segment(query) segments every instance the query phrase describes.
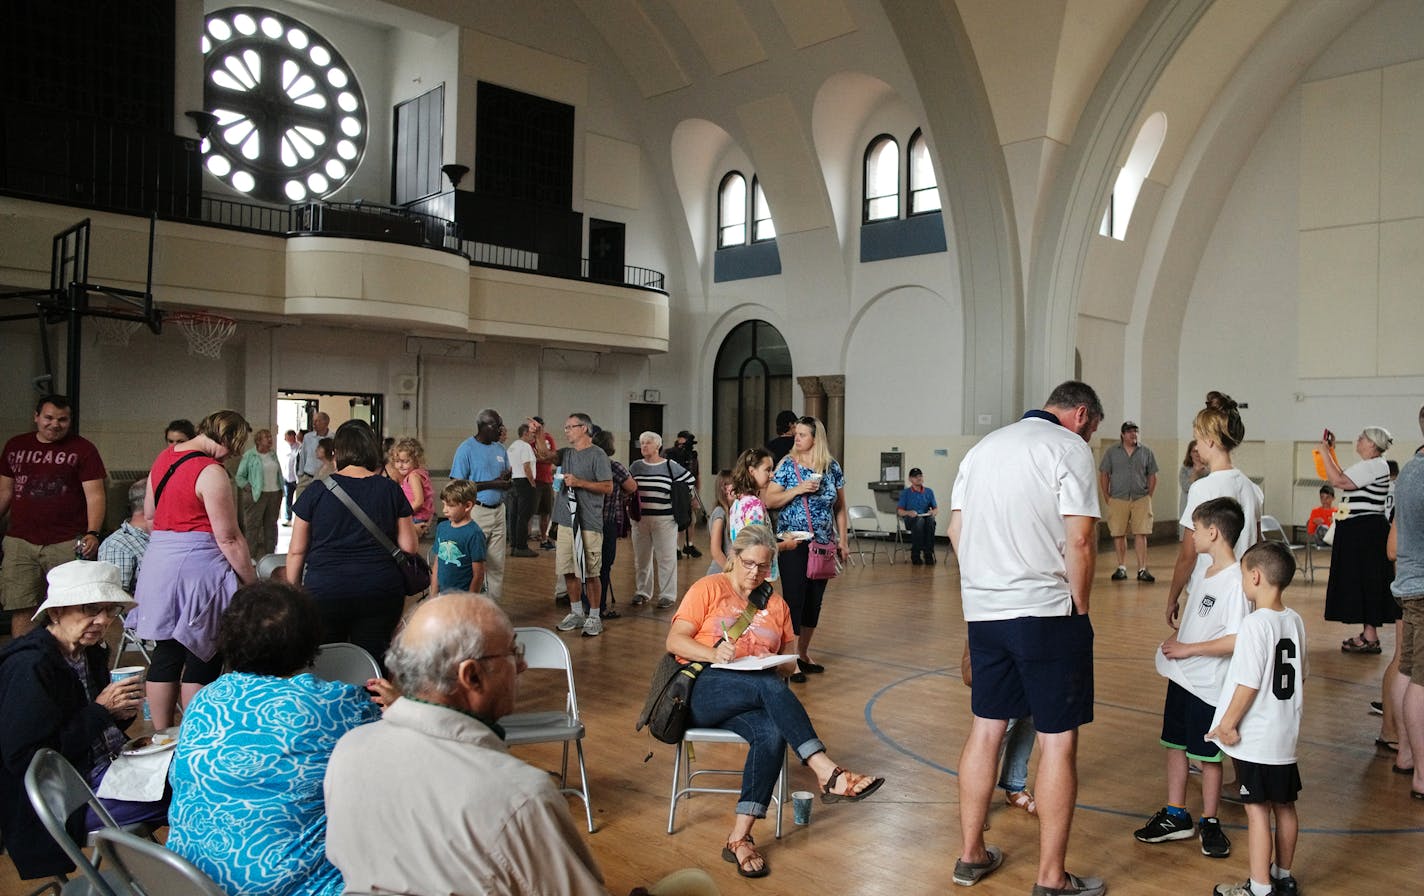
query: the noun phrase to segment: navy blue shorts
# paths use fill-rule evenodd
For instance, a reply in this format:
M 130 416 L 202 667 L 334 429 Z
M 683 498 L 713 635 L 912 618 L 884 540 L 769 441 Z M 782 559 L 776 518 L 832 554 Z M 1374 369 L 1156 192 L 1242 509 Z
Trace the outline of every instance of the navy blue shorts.
M 1093 654 L 1093 630 L 1089 617 L 1077 615 L 1064 617 L 1024 617 L 1008 620 L 970 622 L 968 628 L 973 682 L 971 704 L 974 715 L 988 719 L 1015 719 L 1032 715 L 1037 732 L 1049 734 L 1066 732 L 1092 721 L 1094 705 Z
M 1203 740 L 1210 729 L 1216 708 L 1202 700 L 1175 682 L 1169 681 L 1164 704 L 1162 730 L 1160 742 L 1166 748 L 1186 751 L 1189 758 L 1207 762 L 1222 762 L 1223 755 L 1217 744 Z
M 1242 803 L 1266 803 L 1287 804 L 1295 802 L 1302 785 L 1297 764 L 1269 765 L 1234 758 L 1233 762 L 1241 785 L 1239 793 Z

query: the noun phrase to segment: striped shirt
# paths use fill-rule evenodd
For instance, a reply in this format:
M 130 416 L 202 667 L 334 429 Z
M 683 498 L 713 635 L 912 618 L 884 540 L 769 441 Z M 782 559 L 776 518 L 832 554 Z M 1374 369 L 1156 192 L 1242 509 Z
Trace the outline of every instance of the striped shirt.
M 637 482 L 640 507 L 642 516 L 669 516 L 673 514 L 671 489 L 674 482 L 683 483 L 690 489 L 695 481 L 692 474 L 676 462 L 664 460 L 654 465 L 640 459 L 629 465 L 629 472 Z
M 1387 461 L 1381 457 L 1376 457 L 1357 462 L 1342 472 L 1359 487 L 1353 490 L 1346 490 L 1343 495 L 1343 501 L 1348 505 L 1349 517 L 1373 514 L 1384 515 L 1386 508 L 1386 501 L 1390 492 L 1391 481 Z

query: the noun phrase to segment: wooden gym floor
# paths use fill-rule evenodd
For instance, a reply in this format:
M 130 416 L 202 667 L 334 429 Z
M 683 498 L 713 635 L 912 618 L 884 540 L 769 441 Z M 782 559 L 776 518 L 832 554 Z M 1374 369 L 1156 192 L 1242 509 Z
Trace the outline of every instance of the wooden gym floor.
M 614 574 L 621 616 L 596 640 L 566 634 L 588 734 L 585 743 L 598 831 L 587 838 L 616 896 L 679 867 L 701 866 L 715 877 L 724 894 L 851 894 L 909 896 L 948 892 L 959 843 L 957 764 L 969 718 L 969 692 L 960 681 L 959 664 L 965 636 L 953 557 L 935 567 L 913 567 L 902 553 L 894 566 L 883 553 L 871 564 L 853 564 L 830 586 L 813 654 L 828 670 L 795 687 L 833 758 L 850 769 L 887 776 L 886 786 L 863 804 L 815 805 L 810 826 L 796 827 L 787 806 L 784 839 L 775 840 L 770 817 L 754 831 L 773 871 L 764 880 L 743 880 L 719 857 L 736 797 L 704 794 L 682 801 L 675 835 L 665 833 L 674 749 L 632 730 L 672 612 L 626 606 L 632 594 L 631 544 L 624 540 Z M 1149 558 L 1159 583 L 1111 582 L 1111 554 L 1100 555 L 1091 611 L 1096 633 L 1096 719 L 1080 734 L 1080 792 L 1068 862 L 1074 874 L 1102 876 L 1117 894 L 1208 894 L 1214 884 L 1247 877 L 1245 817 L 1242 808 L 1224 803 L 1220 815 L 1234 846 L 1225 861 L 1202 857 L 1195 839 L 1157 845 L 1137 844 L 1131 832 L 1165 802 L 1163 750 L 1157 745 L 1164 682 L 1153 670 L 1152 651 L 1168 633 L 1163 611 L 1176 544 L 1154 545 Z M 1321 620 L 1326 571 L 1308 585 L 1300 574 L 1285 599 L 1307 621 L 1309 662 L 1301 746 L 1300 840 L 1293 871 L 1306 893 L 1416 892 L 1424 865 L 1424 803 L 1409 799 L 1409 777 L 1391 773 L 1392 755 L 1375 749 L 1380 719 L 1367 713 L 1394 644 L 1393 629 L 1385 632 L 1383 657 L 1342 655 L 1337 645 L 1352 629 Z M 987 841 L 1005 849 L 1004 867 L 976 888 L 984 896 L 1028 893 L 1034 884 L 1038 825 L 1032 817 L 1004 806 L 997 790 Z M 534 559 L 508 559 L 504 605 L 516 625 L 553 626 L 566 612 L 552 601 L 552 551 Z M 521 682 L 521 705 L 547 704 L 557 689 L 549 673 L 529 672 Z M 739 749 L 701 746 L 698 764 L 740 767 Z M 519 747 L 517 755 L 557 770 L 558 750 Z M 7 859 L 0 859 L 0 893 L 24 893 Z M 705 559 L 678 561 L 682 589 L 707 567 Z M 792 789 L 814 789 L 814 776 L 793 763 Z M 1200 809 L 1199 778 L 1192 777 L 1188 793 L 1194 817 Z M 572 815 L 583 828 L 583 807 L 571 799 Z

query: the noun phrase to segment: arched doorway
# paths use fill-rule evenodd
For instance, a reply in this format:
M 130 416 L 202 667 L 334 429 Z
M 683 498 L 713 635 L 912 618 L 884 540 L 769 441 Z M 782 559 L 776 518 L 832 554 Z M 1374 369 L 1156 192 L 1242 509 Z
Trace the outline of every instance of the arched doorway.
M 780 410 L 792 408 L 793 377 L 790 353 L 784 338 L 774 326 L 762 320 L 750 320 L 737 325 L 726 337 L 719 348 L 714 368 L 713 407 L 712 470 L 731 468 L 740 450 L 761 445 L 774 436 L 774 417 Z

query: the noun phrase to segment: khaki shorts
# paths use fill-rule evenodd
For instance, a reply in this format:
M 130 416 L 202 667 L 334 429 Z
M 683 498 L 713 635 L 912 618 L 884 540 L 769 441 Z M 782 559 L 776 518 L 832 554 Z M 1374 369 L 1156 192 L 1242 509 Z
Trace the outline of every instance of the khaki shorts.
M 62 564 L 75 559 L 73 539 L 50 545 L 35 545 L 17 537 L 7 536 L 3 539 L 4 561 L 0 573 L 0 589 L 4 589 L 0 601 L 6 611 L 32 610 L 42 602 L 47 590 L 46 576 L 49 571 Z
M 572 528 L 560 524 L 558 531 L 556 547 L 555 574 L 561 576 L 577 576 L 574 560 Z M 585 574 L 582 581 L 596 580 L 600 577 L 601 563 L 602 532 L 584 529 L 582 535 L 585 563 Z
M 1145 496 L 1131 501 L 1109 498 L 1107 520 L 1110 535 L 1115 538 L 1129 534 L 1138 535 L 1151 535 L 1153 526 L 1153 516 L 1150 497 Z
M 1424 596 L 1412 596 L 1401 602 L 1403 609 L 1403 630 L 1400 649 L 1399 673 L 1407 678 L 1415 685 L 1424 686 Z

